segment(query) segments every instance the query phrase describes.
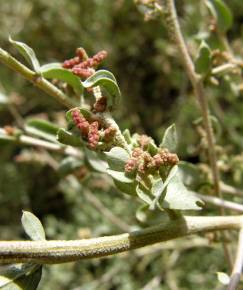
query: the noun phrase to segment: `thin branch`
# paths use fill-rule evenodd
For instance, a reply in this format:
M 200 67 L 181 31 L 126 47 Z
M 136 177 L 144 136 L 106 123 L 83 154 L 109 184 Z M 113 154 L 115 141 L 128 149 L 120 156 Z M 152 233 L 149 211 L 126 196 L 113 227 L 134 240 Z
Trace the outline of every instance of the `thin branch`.
M 224 198 L 220 189 L 220 178 L 219 171 L 217 165 L 217 160 L 216 155 L 214 138 L 211 121 L 209 115 L 208 101 L 205 92 L 202 80 L 200 76 L 195 71 L 194 64 L 190 55 L 183 36 L 181 30 L 174 2 L 174 0 L 162 0 L 163 6 L 163 12 L 167 29 L 172 40 L 176 45 L 185 69 L 194 89 L 196 97 L 199 103 L 201 109 L 203 121 L 205 129 L 208 146 L 208 151 L 209 159 L 213 177 L 215 194 L 222 199 Z M 224 242 L 222 242 L 224 250 L 225 256 L 227 259 L 230 266 L 232 267 L 232 261 L 229 250 Z M 225 214 L 223 206 L 220 209 L 221 215 Z
M 60 90 L 50 82 L 42 77 L 42 76 L 37 75 L 36 73 L 25 66 L 16 59 L 13 57 L 6 51 L 1 48 L 0 49 L 0 62 L 7 66 L 24 77 L 24 78 L 28 80 L 45 92 L 49 95 L 53 97 L 60 103 L 64 105 L 65 107 L 70 108 L 77 106 L 77 103 L 72 100 Z
M 207 217 L 186 216 L 170 221 L 165 221 L 162 224 L 138 231 L 111 236 L 88 239 L 69 241 L 0 241 L 0 263 L 32 263 L 49 264 L 70 262 L 85 259 L 102 257 L 132 250 L 156 243 L 170 240 L 194 234 L 207 232 L 211 231 L 231 229 L 238 229 L 242 227 L 243 223 L 243 216 Z
M 223 208 L 232 210 L 236 211 L 240 213 L 243 213 L 243 205 L 229 201 L 218 198 L 213 196 L 209 196 L 197 193 L 193 193 L 207 203 L 209 203 L 219 207 L 223 207 Z
M 114 215 L 112 211 L 111 211 L 106 207 L 103 204 L 93 193 L 86 189 L 81 193 L 85 196 L 85 197 L 95 208 L 99 210 L 104 217 L 105 217 L 120 229 L 124 231 L 128 231 L 130 230 L 130 226 L 127 224 L 125 222 L 115 215 Z
M 231 71 L 237 67 L 237 65 L 232 63 L 227 63 L 216 67 L 212 69 L 212 74 L 215 75 L 226 73 Z
M 237 287 L 240 281 L 240 277 L 242 272 L 243 264 L 243 228 L 242 228 L 239 233 L 239 237 L 238 246 L 236 257 L 233 269 L 231 276 L 229 285 L 228 286 L 228 290 L 233 290 L 237 289 Z
M 39 139 L 25 135 L 15 136 L 7 135 L 5 130 L 1 128 L 0 129 L 0 137 L 2 136 L 1 135 L 5 137 L 7 141 L 13 142 L 17 144 L 24 145 L 28 145 L 47 149 L 51 151 L 59 152 L 68 155 L 80 158 L 82 157 L 82 153 L 74 148 L 70 146 L 61 145 L 56 143 L 52 143 L 44 140 Z
M 236 188 L 230 185 L 226 184 L 222 182 L 221 181 L 220 186 L 222 191 L 226 193 L 243 197 L 243 190 L 242 190 L 238 188 Z

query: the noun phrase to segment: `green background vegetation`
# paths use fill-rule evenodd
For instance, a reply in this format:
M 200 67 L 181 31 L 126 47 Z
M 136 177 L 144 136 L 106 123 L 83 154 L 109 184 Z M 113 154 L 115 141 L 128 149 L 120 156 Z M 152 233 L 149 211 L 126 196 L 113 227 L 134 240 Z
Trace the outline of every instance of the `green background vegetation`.
M 13 0 L 0 2 L 0 46 L 16 55 L 16 51 L 7 41 L 9 34 L 15 39 L 26 43 L 35 50 L 41 64 L 63 60 L 72 57 L 76 48 L 82 46 L 92 55 L 103 48 L 110 54 L 102 67 L 112 71 L 118 80 L 123 97 L 122 106 L 113 115 L 122 129 L 128 128 L 133 132 L 146 133 L 159 142 L 166 127 L 175 121 L 179 137 L 179 145 L 178 154 L 181 159 L 199 164 L 205 161 L 205 154 L 198 149 L 199 136 L 193 123 L 200 113 L 194 99 L 193 92 L 182 66 L 174 45 L 170 43 L 161 20 L 144 21 L 143 16 L 131 0 L 106 1 L 102 0 L 82 0 L 78 1 L 62 0 Z M 58 169 L 58 165 L 62 159 L 61 154 L 49 154 L 42 150 L 0 144 L 0 240 L 9 240 L 25 238 L 20 222 L 21 209 L 29 210 L 37 215 L 42 221 L 49 239 L 71 239 L 120 233 L 121 229 L 104 216 L 81 192 L 66 182 Z M 194 240 L 184 239 L 180 248 L 169 242 L 167 250 L 162 246 L 125 254 L 106 259 L 89 261 L 46 267 L 39 289 L 99 289 L 103 290 L 162 289 L 213 289 L 218 284 L 215 272 L 226 270 L 220 245 L 214 243 L 205 247 L 205 238 Z M 218 150 L 222 163 L 222 174 L 228 183 L 233 183 L 239 187 L 243 185 L 242 145 L 243 122 L 242 81 L 238 75 L 219 79 L 219 86 L 208 85 L 207 90 L 211 111 L 218 119 L 222 134 L 218 136 Z M 61 125 L 65 124 L 63 107 L 19 76 L 1 65 L 0 70 L 0 91 L 15 103 L 14 108 L 24 118 L 41 116 Z M 202 1 L 177 1 L 178 11 L 187 42 L 195 57 L 201 39 L 206 37 L 213 48 L 223 48 L 208 35 L 210 22 L 207 11 Z M 113 188 L 109 179 L 95 173 L 92 179 L 87 182 L 93 194 L 109 209 L 132 228 L 145 226 L 136 220 L 135 213 L 140 202 L 126 198 Z M 227 1 L 234 16 L 234 23 L 228 34 L 230 44 L 236 55 L 243 55 L 242 39 L 243 35 L 243 6 L 240 0 Z M 12 106 L 0 104 L 0 125 L 17 125 Z M 210 209 L 209 213 L 217 213 L 217 210 Z M 196 240 L 201 246 L 194 246 Z

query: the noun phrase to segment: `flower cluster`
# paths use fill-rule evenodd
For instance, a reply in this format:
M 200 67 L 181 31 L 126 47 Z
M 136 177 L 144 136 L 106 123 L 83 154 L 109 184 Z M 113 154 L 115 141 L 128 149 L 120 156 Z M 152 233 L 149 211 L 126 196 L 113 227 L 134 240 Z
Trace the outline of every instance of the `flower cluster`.
M 89 146 L 91 149 L 95 149 L 98 143 L 100 136 L 99 131 L 98 129 L 99 125 L 97 121 L 95 121 L 91 123 L 89 127 L 88 138 Z
M 89 148 L 93 150 L 97 149 L 97 148 L 99 141 L 106 144 L 107 145 L 113 142 L 114 139 L 116 134 L 116 128 L 111 127 L 105 128 L 101 121 L 97 118 L 91 118 L 88 120 L 82 115 L 78 109 L 76 109 L 72 111 L 72 118 L 73 122 L 78 129 L 80 130 L 82 138 L 83 138 L 88 141 L 88 144 Z
M 72 72 L 80 77 L 85 79 L 94 74 L 95 73 L 95 69 L 107 56 L 107 52 L 103 50 L 94 55 L 93 57 L 89 58 L 88 57 L 84 49 L 79 47 L 76 51 L 76 55 L 75 57 L 68 60 L 64 60 L 63 67 L 67 69 L 71 69 Z
M 153 155 L 146 151 L 144 151 L 142 147 L 137 147 L 133 150 L 131 158 L 126 162 L 125 167 L 125 172 L 128 173 L 132 173 L 137 172 L 141 174 L 149 174 L 153 173 L 157 170 L 162 166 L 171 166 L 176 165 L 179 161 L 177 154 L 171 153 L 168 149 L 164 148 L 159 149 L 157 154 Z

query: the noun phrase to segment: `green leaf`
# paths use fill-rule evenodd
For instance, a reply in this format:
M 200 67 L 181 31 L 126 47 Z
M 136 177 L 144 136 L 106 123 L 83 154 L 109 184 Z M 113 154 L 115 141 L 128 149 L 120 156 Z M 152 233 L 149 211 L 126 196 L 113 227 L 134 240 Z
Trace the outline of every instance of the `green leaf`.
M 120 147 L 114 147 L 108 152 L 104 152 L 106 156 L 106 159 L 110 168 L 113 170 L 118 171 L 124 171 L 124 168 L 126 163 L 130 156 L 126 150 Z
M 35 241 L 41 240 L 45 240 L 45 232 L 43 227 L 39 219 L 33 214 L 27 211 L 23 211 L 23 214 L 21 219 L 22 225 L 25 231 L 25 232 L 30 238 L 31 239 Z
M 151 141 L 148 146 L 147 152 L 148 151 L 152 156 L 156 154 L 157 154 L 158 150 L 158 149 L 155 143 L 153 142 L 155 141 Z
M 47 64 L 40 67 L 40 71 L 43 77 L 47 78 L 48 79 L 52 79 L 54 78 L 63 81 L 67 83 L 72 87 L 73 87 L 74 91 L 79 95 L 83 94 L 83 87 L 81 82 L 79 78 L 70 71 L 61 67 L 63 66 L 59 63 L 49 63 L 51 64 Z
M 118 190 L 119 190 L 124 193 L 131 195 L 136 195 L 136 192 L 137 182 L 135 181 L 131 183 L 127 183 L 121 182 L 115 179 L 113 179 L 113 181 Z
M 160 202 L 164 199 L 165 190 L 172 178 L 177 174 L 178 170 L 178 166 L 176 165 L 172 167 L 165 181 L 163 183 L 162 179 L 159 179 L 155 181 L 152 183 L 151 194 L 155 197 L 153 201 L 150 205 L 150 209 L 153 210 L 154 210 L 157 204 L 159 208 L 160 207 L 159 200 Z M 162 198 L 163 196 L 163 199 Z
M 48 121 L 40 119 L 30 119 L 32 120 L 28 120 L 26 126 L 25 125 L 25 130 L 29 133 L 36 136 L 43 138 L 52 142 L 56 142 L 56 135 L 59 129 L 59 127 L 52 123 Z
M 150 207 L 146 204 L 143 204 L 143 205 L 139 207 L 136 211 L 136 217 L 138 221 L 143 223 L 147 221 L 147 212 L 149 208 Z
M 141 200 L 143 200 L 146 204 L 151 205 L 153 201 L 152 200 L 150 196 L 148 191 L 144 189 L 143 190 L 139 184 L 136 189 L 137 194 Z
M 85 150 L 85 154 L 86 160 L 92 169 L 98 172 L 105 173 L 106 173 L 107 169 L 108 169 L 108 165 L 106 161 L 103 159 L 105 158 L 104 154 L 95 152 L 87 149 L 86 147 Z
M 28 264 L 11 264 L 13 265 L 2 266 L 3 270 L 0 274 L 0 289 L 7 290 L 36 290 L 41 279 L 42 273 L 42 266 L 38 265 Z
M 103 89 L 104 93 L 107 98 L 107 102 L 109 110 L 110 109 L 115 109 L 118 105 L 120 101 L 121 94 L 118 86 L 114 76 L 109 72 L 105 70 L 99 70 L 82 83 L 85 88 L 93 87 L 95 86 L 99 86 Z
M 228 285 L 230 281 L 230 279 L 229 275 L 223 272 L 217 272 L 216 275 L 217 273 L 217 278 L 220 283 L 224 285 Z
M 199 186 L 201 182 L 204 182 L 201 177 L 200 174 L 200 170 L 193 164 L 188 162 L 182 161 L 178 164 L 178 174 L 185 185 L 191 189 L 195 189 L 196 190 L 198 186 Z
M 5 105 L 9 103 L 9 98 L 4 94 L 0 92 L 0 105 Z
M 129 129 L 125 129 L 122 134 L 123 134 L 124 137 L 127 143 L 130 144 L 132 143 L 132 139 Z
M 210 0 L 206 2 L 206 4 L 210 12 L 215 19 L 217 23 L 217 28 L 218 28 L 220 32 L 224 33 L 228 31 L 232 26 L 233 22 L 233 16 L 229 8 L 223 0 Z
M 74 171 L 82 166 L 84 162 L 82 161 L 84 160 L 80 160 L 71 156 L 64 158 L 59 165 L 58 170 L 58 171 L 61 176 L 65 176 L 69 174 L 74 172 Z
M 70 132 L 69 132 L 62 128 L 60 128 L 57 133 L 57 135 L 56 137 L 58 142 L 63 143 L 61 144 L 69 145 L 75 147 L 83 147 L 83 144 L 81 140 L 81 137 L 76 136 Z
M 35 54 L 35 53 L 32 48 L 31 48 L 27 45 L 24 43 L 18 41 L 14 41 L 9 35 L 9 42 L 14 45 L 19 52 L 25 59 L 33 68 L 35 72 L 39 73 L 40 69 L 40 65 Z
M 202 75 L 206 75 L 210 72 L 212 64 L 211 51 L 209 47 L 205 41 L 202 41 L 199 48 L 198 54 L 195 61 L 195 69 L 197 73 Z
M 117 171 L 109 169 L 107 169 L 107 173 L 114 179 L 121 182 L 126 183 L 133 183 L 134 181 L 134 180 L 126 176 L 124 172 Z
M 177 210 L 199 210 L 201 209 L 200 205 L 204 204 L 203 203 L 200 199 L 196 197 L 193 193 L 187 190 L 187 189 L 182 182 L 179 176 L 175 174 L 171 179 L 166 189 L 166 194 L 161 205 L 164 208 L 172 209 Z
M 160 196 L 162 193 L 164 189 L 164 184 L 162 179 L 160 178 L 158 179 L 157 179 L 152 183 L 151 194 L 155 197 Z
M 170 150 L 171 152 L 175 152 L 177 147 L 177 141 L 178 143 L 177 136 L 176 128 L 175 124 L 173 124 L 167 128 L 164 134 L 162 141 L 160 145 L 161 148 L 166 148 Z

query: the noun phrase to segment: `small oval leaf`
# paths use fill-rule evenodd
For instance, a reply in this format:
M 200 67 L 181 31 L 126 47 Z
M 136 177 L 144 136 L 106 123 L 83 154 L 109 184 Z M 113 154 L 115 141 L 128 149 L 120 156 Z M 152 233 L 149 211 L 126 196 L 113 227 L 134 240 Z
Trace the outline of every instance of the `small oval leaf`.
M 117 171 L 113 170 L 107 169 L 107 173 L 114 179 L 121 182 L 126 183 L 133 183 L 134 181 L 134 180 L 126 176 L 124 172 Z
M 137 194 L 139 198 L 145 202 L 146 204 L 150 205 L 152 204 L 152 200 L 150 196 L 149 197 L 149 193 L 144 190 L 138 185 L 136 189 Z
M 177 147 L 178 138 L 177 137 L 176 127 L 175 124 L 173 124 L 167 128 L 164 134 L 162 141 L 160 145 L 160 147 L 169 149 L 171 152 L 175 152 Z
M 124 171 L 125 164 L 129 158 L 129 156 L 128 152 L 124 149 L 120 147 L 114 147 L 108 152 L 104 152 L 104 153 L 106 156 L 107 161 L 110 168 L 111 169 L 117 171 Z
M 137 182 L 135 181 L 131 183 L 127 183 L 121 182 L 115 179 L 113 179 L 113 181 L 117 189 L 124 193 L 131 195 L 136 195 L 136 192 Z
M 187 190 L 187 189 L 182 182 L 179 176 L 180 175 L 176 175 L 171 178 L 169 183 L 166 189 L 166 193 L 162 203 L 162 207 L 165 208 L 179 210 L 201 210 L 200 204 L 201 206 L 203 203 L 200 199 L 196 197 L 193 193 Z
M 48 79 L 54 79 L 54 78 L 65 82 L 69 84 L 72 88 L 73 86 L 74 91 L 79 95 L 83 94 L 83 87 L 81 82 L 79 78 L 70 71 L 61 67 L 63 66 L 59 63 L 49 63 L 51 64 L 47 64 L 40 67 L 40 71 L 43 77 L 47 78 Z
M 26 132 L 27 132 L 35 136 L 37 136 L 43 138 L 52 142 L 56 142 L 56 135 L 59 129 L 59 127 L 48 121 L 41 119 L 31 119 L 27 121 L 25 128 Z
M 99 153 L 89 150 L 86 147 L 85 149 L 85 154 L 86 160 L 88 164 L 94 170 L 98 172 L 105 173 L 106 173 L 107 169 L 108 169 L 108 165 L 106 161 L 104 160 L 105 156 L 101 153 Z
M 35 241 L 41 240 L 45 240 L 45 232 L 43 227 L 39 219 L 33 214 L 27 211 L 23 211 L 23 214 L 21 219 L 22 225 L 25 231 L 25 232 L 30 238 L 31 239 Z
M 38 265 L 28 264 L 13 264 L 11 265 L 3 266 L 3 271 L 1 271 L 0 276 L 0 289 L 9 290 L 36 290 L 41 279 L 42 273 L 42 266 Z
M 209 47 L 205 41 L 202 41 L 200 46 L 199 49 L 198 54 L 195 61 L 195 69 L 198 74 L 206 75 L 210 72 L 212 64 L 211 51 Z
M 120 100 L 121 94 L 118 86 L 114 76 L 109 72 L 105 70 L 101 70 L 99 71 L 98 71 L 82 83 L 82 85 L 86 88 L 88 88 L 96 86 L 100 86 L 105 92 L 104 93 L 107 98 L 108 107 L 111 111 L 111 109 L 115 109 L 118 105 Z
M 230 279 L 229 275 L 223 272 L 217 272 L 217 277 L 219 282 L 224 285 L 228 285 L 230 281 Z
M 224 33 L 228 31 L 232 26 L 233 22 L 233 17 L 231 12 L 229 8 L 223 0 L 210 0 L 206 2 L 206 4 L 210 12 L 217 22 L 217 27 L 220 31 Z
M 31 48 L 23 42 L 15 41 L 9 35 L 9 42 L 14 45 L 19 52 L 25 59 L 33 68 L 35 72 L 39 73 L 40 71 L 40 66 L 39 61 L 38 61 L 36 56 L 35 53 L 32 48 Z
M 65 130 L 66 129 L 60 128 L 57 133 L 57 135 L 56 137 L 58 142 L 63 143 L 61 144 L 69 145 L 75 147 L 83 147 L 83 144 L 80 137 L 76 136 L 70 132 Z

